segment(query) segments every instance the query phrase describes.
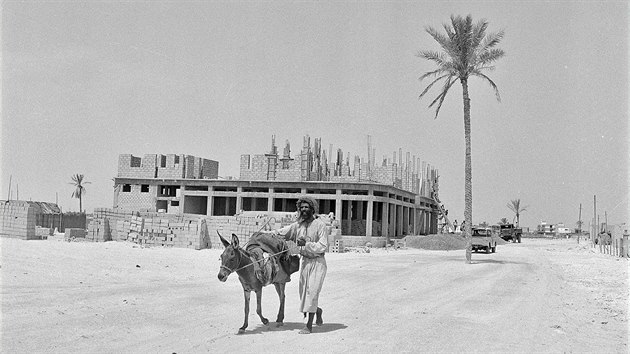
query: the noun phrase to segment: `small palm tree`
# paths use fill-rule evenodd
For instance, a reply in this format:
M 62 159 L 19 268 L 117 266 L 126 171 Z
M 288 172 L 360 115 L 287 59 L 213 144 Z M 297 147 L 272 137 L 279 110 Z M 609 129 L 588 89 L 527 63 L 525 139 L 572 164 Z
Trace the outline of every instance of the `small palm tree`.
M 520 199 L 514 199 L 516 200 L 511 200 L 511 202 L 507 204 L 508 208 L 515 213 L 516 224 L 518 228 L 520 221 L 520 215 L 524 210 L 525 212 L 527 207 L 521 207 Z
M 578 232 L 581 232 L 582 231 L 582 227 L 584 223 L 584 222 L 580 220 L 576 222 L 576 225 L 578 229 Z
M 68 183 L 72 185 L 76 188 L 75 189 L 72 194 L 71 198 L 78 198 L 79 200 L 79 212 L 81 213 L 83 212 L 82 205 L 82 198 L 84 194 L 86 194 L 85 184 L 89 184 L 92 183 L 84 180 L 84 175 L 82 174 L 76 174 L 71 177 L 72 181 Z
M 497 33 L 486 33 L 489 22 L 482 20 L 474 24 L 470 14 L 466 18 L 452 15 L 450 24 L 444 24 L 445 35 L 430 27 L 426 27 L 426 32 L 436 40 L 442 48 L 443 52 L 427 51 L 420 51 L 416 56 L 433 62 L 437 65 L 437 69 L 426 73 L 420 77 L 420 81 L 430 77 L 435 78 L 422 92 L 418 98 L 422 98 L 438 81 L 444 81 L 440 92 L 434 100 L 430 103 L 429 108 L 437 104 L 435 114 L 436 119 L 447 94 L 452 86 L 458 81 L 461 83 L 463 91 L 465 150 L 465 207 L 464 211 L 465 225 L 464 233 L 467 241 L 466 254 L 466 262 L 471 263 L 472 245 L 471 231 L 472 223 L 472 179 L 470 101 L 468 87 L 468 81 L 471 76 L 476 76 L 489 83 L 495 93 L 497 100 L 501 101 L 496 84 L 483 72 L 494 70 L 493 63 L 504 55 L 504 51 L 496 47 L 504 36 L 503 30 Z
M 499 224 L 505 225 L 509 223 L 508 219 L 504 217 L 505 218 L 501 218 L 499 222 Z

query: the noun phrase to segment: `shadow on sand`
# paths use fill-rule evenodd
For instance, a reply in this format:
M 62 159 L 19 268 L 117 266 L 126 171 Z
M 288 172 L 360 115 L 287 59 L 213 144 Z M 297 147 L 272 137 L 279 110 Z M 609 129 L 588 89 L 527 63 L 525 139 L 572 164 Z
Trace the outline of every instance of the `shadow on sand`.
M 489 264 L 487 263 L 494 264 L 527 264 L 522 262 L 506 261 L 502 260 L 484 259 L 473 259 L 472 261 L 471 259 L 471 264 Z
M 276 322 L 271 322 L 267 325 L 263 325 L 261 324 L 251 330 L 246 330 L 245 333 L 239 335 L 257 334 L 261 334 L 267 332 L 292 331 L 298 331 L 305 327 L 305 324 L 301 322 L 285 322 L 283 326 L 276 326 Z M 334 331 L 346 329 L 347 327 L 346 325 L 338 323 L 325 323 L 319 327 L 314 324 L 312 334 L 332 332 Z

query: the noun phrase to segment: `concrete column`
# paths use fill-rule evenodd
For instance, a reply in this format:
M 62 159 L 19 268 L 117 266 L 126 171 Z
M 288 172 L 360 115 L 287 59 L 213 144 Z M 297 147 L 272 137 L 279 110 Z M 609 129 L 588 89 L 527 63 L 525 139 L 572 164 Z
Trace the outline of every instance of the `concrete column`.
M 409 208 L 405 206 L 402 206 L 403 211 L 402 220 L 402 234 L 404 235 L 409 233 Z
M 238 213 L 241 211 L 243 207 L 243 203 L 242 198 L 243 188 L 239 186 L 238 188 L 237 186 L 236 205 L 236 213 Z M 229 203 L 230 202 L 226 202 L 226 207 Z
M 342 205 L 343 207 L 341 189 L 336 189 L 335 210 L 335 217 L 338 222 L 339 228 L 341 230 L 343 230 L 343 212 Z
M 185 207 L 185 199 L 186 199 L 184 194 L 185 188 L 183 185 L 180 185 L 179 191 L 179 195 L 178 197 L 179 201 L 179 205 L 178 210 L 179 210 L 178 214 L 182 215 Z M 170 203 L 169 201 L 169 205 L 170 207 Z
M 269 194 L 267 207 L 267 211 L 268 213 L 273 211 L 274 199 L 274 188 L 270 188 L 269 190 Z
M 342 200 L 340 194 L 338 193 L 335 202 L 335 217 L 339 222 L 341 226 L 342 214 Z M 337 190 L 338 191 L 339 193 L 339 190 Z
M 410 223 L 411 227 L 410 234 L 413 235 L 417 235 L 417 227 L 416 223 L 417 217 L 417 210 L 414 206 L 410 211 Z
M 374 203 L 372 199 L 372 197 L 369 197 L 371 198 L 367 201 L 367 205 L 366 226 L 366 232 L 367 242 L 371 242 L 371 237 L 373 236 L 372 231 L 373 217 Z
M 213 197 L 214 199 L 214 194 L 212 190 L 212 188 L 211 186 L 209 192 L 208 190 L 207 203 L 207 216 L 212 216 L 214 211 L 214 202 Z
M 400 206 L 397 206 L 397 219 L 396 217 L 397 223 L 397 228 L 398 232 L 396 236 L 401 236 L 404 231 L 404 208 L 402 205 L 398 205 Z
M 363 204 L 363 200 L 360 200 L 356 202 L 357 206 L 356 215 L 358 220 L 364 220 L 363 217 L 363 210 L 364 212 Z
M 382 211 L 381 230 L 382 236 L 388 239 L 389 235 L 389 207 L 388 209 L 389 203 L 383 201 L 382 206 Z
M 225 198 L 226 201 L 225 206 L 224 215 L 229 215 L 230 205 L 230 200 L 232 200 L 228 197 Z M 237 207 L 237 214 L 239 209 Z M 237 199 L 238 201 L 238 196 Z
M 389 236 L 391 237 L 395 237 L 396 235 L 396 225 L 398 224 L 397 217 L 396 219 L 398 209 L 398 205 L 392 203 L 390 208 L 391 210 L 390 219 L 391 221 L 389 229 Z

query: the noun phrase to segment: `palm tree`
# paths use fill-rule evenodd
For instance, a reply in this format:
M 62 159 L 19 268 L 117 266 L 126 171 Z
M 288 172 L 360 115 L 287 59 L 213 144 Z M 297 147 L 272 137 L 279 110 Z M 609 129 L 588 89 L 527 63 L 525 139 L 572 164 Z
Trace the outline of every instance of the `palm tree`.
M 443 52 L 429 51 L 420 51 L 416 56 L 433 62 L 437 65 L 437 69 L 423 74 L 419 79 L 421 81 L 429 77 L 436 77 L 420 94 L 420 99 L 438 82 L 444 80 L 441 90 L 435 99 L 430 103 L 429 108 L 437 104 L 435 114 L 436 119 L 447 94 L 452 86 L 459 80 L 462 86 L 463 92 L 464 129 L 465 141 L 465 204 L 464 217 L 466 223 L 464 233 L 467 241 L 466 254 L 466 262 L 471 263 L 472 246 L 471 242 L 472 212 L 472 182 L 471 137 L 470 100 L 468 89 L 468 79 L 472 76 L 478 77 L 489 83 L 495 93 L 497 99 L 500 103 L 500 98 L 497 86 L 484 72 L 494 70 L 493 63 L 504 55 L 504 51 L 495 47 L 504 36 L 504 32 L 492 33 L 485 33 L 489 22 L 482 20 L 474 24 L 471 16 L 464 17 L 451 15 L 451 24 L 444 24 L 445 35 L 430 27 L 426 27 L 426 32 L 436 40 L 442 48 Z
M 74 198 L 78 198 L 79 200 L 79 212 L 81 213 L 83 212 L 82 205 L 82 197 L 85 193 L 86 195 L 86 190 L 84 186 L 85 184 L 89 184 L 92 182 L 88 182 L 84 180 L 84 175 L 82 174 L 76 174 L 71 177 L 72 181 L 68 183 L 74 185 L 75 189 L 70 197 Z
M 582 229 L 582 227 L 584 223 L 584 222 L 580 220 L 576 222 L 576 225 L 578 229 L 578 233 L 581 233 Z
M 505 225 L 510 223 L 509 222 L 508 219 L 504 217 L 505 218 L 501 218 L 499 222 L 499 224 Z
M 520 215 L 524 210 L 525 212 L 527 207 L 521 207 L 520 200 L 521 199 L 514 199 L 516 200 L 511 200 L 511 201 L 507 206 L 509 209 L 515 213 L 516 223 L 517 228 L 519 225 L 520 219 Z

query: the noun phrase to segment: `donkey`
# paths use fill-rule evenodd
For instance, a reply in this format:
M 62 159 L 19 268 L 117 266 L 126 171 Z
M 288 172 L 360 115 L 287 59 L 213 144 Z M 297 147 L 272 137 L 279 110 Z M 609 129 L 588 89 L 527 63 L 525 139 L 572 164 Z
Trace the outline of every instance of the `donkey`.
M 231 243 L 219 235 L 221 241 L 225 248 L 221 256 L 221 266 L 218 274 L 218 278 L 221 282 L 225 282 L 230 274 L 236 272 L 242 285 L 244 292 L 244 321 L 243 326 L 239 328 L 238 334 L 242 334 L 248 326 L 248 321 L 250 298 L 251 291 L 256 292 L 257 307 L 256 312 L 265 326 L 269 323 L 268 319 L 263 316 L 261 306 L 262 292 L 262 288 L 270 283 L 274 285 L 279 298 L 280 304 L 276 322 L 277 327 L 283 326 L 285 302 L 285 282 L 276 282 L 276 279 L 271 279 L 271 282 L 262 283 L 256 274 L 254 262 L 257 262 L 254 257 L 249 251 L 239 247 L 239 238 L 233 233 Z M 274 267 L 279 267 L 277 258 L 272 256 L 267 261 L 275 262 Z

